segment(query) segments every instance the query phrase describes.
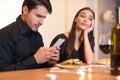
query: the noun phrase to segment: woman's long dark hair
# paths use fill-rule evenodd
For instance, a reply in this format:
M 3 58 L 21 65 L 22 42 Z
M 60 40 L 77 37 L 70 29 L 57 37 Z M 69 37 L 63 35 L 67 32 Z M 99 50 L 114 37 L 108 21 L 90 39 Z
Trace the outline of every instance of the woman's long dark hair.
M 76 35 L 75 36 L 76 32 L 76 22 L 74 21 L 78 16 L 80 12 L 84 10 L 88 10 L 92 12 L 93 16 L 94 20 L 95 19 L 95 15 L 93 11 L 88 7 L 83 7 L 85 8 L 80 9 L 75 16 L 73 20 L 72 27 L 68 36 L 68 43 L 67 50 L 67 54 L 70 55 L 74 48 L 75 39 Z M 80 36 L 79 40 L 81 43 L 81 38 L 83 34 L 83 30 Z

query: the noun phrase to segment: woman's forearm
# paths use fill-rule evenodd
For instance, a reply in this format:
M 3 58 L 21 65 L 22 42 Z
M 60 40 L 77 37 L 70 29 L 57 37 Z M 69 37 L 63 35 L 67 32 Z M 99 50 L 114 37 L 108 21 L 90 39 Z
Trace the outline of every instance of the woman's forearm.
M 85 59 L 87 64 L 90 64 L 94 61 L 95 57 L 91 47 L 90 44 L 88 37 L 88 33 L 85 33 L 84 31 L 84 51 Z

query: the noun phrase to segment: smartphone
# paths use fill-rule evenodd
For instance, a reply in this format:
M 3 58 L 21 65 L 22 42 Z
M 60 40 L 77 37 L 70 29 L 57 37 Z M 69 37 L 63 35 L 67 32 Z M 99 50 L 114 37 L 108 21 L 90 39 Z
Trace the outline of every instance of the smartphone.
M 60 38 L 55 42 L 56 43 L 52 46 L 55 47 L 59 47 L 65 40 L 66 39 Z

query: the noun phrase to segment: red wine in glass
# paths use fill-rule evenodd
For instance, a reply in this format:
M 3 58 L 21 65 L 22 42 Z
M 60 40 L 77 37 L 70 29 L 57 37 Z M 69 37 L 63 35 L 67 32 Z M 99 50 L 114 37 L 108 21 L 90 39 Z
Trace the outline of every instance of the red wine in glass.
M 105 54 L 109 54 L 111 49 L 111 45 L 107 44 L 103 44 L 105 45 L 99 45 L 101 51 Z
M 104 44 L 100 45 L 99 44 L 100 49 L 105 55 L 104 54 L 105 58 L 106 58 L 108 54 L 110 54 L 111 49 L 111 45 L 107 44 L 102 45 Z M 107 62 L 107 58 L 105 62 L 106 69 L 103 71 L 108 71 L 109 70 L 108 65 L 109 67 L 109 62 Z
M 110 34 L 108 33 L 104 34 L 101 34 L 99 38 L 99 47 L 102 52 L 103 52 L 105 60 L 105 64 L 103 61 L 103 65 L 104 63 L 106 67 L 105 66 L 105 71 L 108 71 L 109 69 L 109 65 L 110 67 L 109 63 L 110 64 L 108 60 L 108 56 L 107 58 L 108 54 L 110 54 L 111 50 L 111 45 Z

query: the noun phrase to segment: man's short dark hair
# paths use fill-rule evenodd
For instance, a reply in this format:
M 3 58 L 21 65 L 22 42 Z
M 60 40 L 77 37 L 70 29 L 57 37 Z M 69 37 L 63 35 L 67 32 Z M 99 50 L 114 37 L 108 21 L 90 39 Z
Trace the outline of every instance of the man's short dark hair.
M 35 8 L 36 8 L 37 5 L 41 5 L 46 7 L 47 9 L 49 14 L 53 13 L 52 12 L 52 8 L 51 4 L 49 0 L 24 0 L 22 7 L 26 5 L 27 6 L 29 11 L 30 11 Z

